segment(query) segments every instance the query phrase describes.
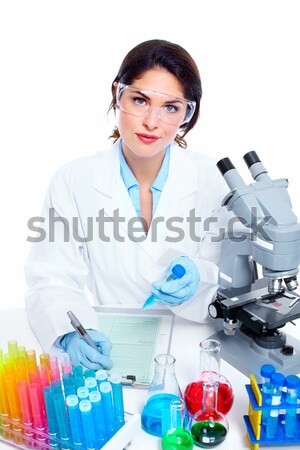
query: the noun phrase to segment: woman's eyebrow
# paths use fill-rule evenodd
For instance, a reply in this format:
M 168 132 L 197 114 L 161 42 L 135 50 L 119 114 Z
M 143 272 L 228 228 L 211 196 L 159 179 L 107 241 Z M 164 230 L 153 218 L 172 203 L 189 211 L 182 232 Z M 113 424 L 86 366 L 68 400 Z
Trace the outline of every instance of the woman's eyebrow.
M 174 96 L 173 100 L 172 98 L 165 100 L 164 104 L 169 103 L 178 103 L 183 104 L 184 102 L 177 97 Z M 142 96 L 148 100 L 151 100 L 151 98 L 144 93 L 148 91 L 145 91 L 137 89 L 134 89 L 136 94 L 138 94 Z M 168 95 L 170 94 L 166 94 L 160 93 L 162 94 L 156 93 L 158 94 L 154 93 L 154 95 L 170 96 Z

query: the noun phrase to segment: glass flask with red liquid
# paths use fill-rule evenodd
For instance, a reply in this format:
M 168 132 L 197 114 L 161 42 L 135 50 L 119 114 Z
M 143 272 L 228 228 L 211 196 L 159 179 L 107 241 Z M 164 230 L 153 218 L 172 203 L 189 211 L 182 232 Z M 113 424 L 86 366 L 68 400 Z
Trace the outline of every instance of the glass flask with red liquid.
M 210 339 L 200 341 L 200 378 L 188 384 L 185 391 L 184 396 L 186 406 L 190 414 L 194 414 L 198 411 L 202 409 L 203 403 L 203 383 L 207 381 L 218 382 L 218 389 L 217 400 L 218 410 L 223 414 L 227 414 L 230 410 L 233 404 L 234 397 L 232 388 L 230 382 L 224 376 L 220 374 L 220 357 L 221 345 L 219 341 Z

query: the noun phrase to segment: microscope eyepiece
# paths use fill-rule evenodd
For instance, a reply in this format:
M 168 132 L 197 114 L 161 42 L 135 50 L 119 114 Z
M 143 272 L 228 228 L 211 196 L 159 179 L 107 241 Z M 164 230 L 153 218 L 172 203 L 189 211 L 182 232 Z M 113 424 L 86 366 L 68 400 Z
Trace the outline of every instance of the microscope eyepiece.
M 217 166 L 223 176 L 228 170 L 235 169 L 235 167 L 231 161 L 228 157 L 226 157 L 218 161 Z
M 247 165 L 248 169 L 249 168 L 254 164 L 261 161 L 258 156 L 256 152 L 255 151 L 251 151 L 247 153 L 242 157 Z

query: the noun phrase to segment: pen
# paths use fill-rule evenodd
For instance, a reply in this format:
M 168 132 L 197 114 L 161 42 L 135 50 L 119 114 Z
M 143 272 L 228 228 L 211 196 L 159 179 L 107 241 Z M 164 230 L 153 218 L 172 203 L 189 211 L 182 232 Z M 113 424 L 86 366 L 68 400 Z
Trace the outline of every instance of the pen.
M 97 346 L 83 326 L 79 321 L 75 315 L 70 311 L 67 312 L 67 313 L 71 321 L 71 324 L 77 333 L 81 336 L 84 341 L 97 351 L 100 352 L 99 348 Z

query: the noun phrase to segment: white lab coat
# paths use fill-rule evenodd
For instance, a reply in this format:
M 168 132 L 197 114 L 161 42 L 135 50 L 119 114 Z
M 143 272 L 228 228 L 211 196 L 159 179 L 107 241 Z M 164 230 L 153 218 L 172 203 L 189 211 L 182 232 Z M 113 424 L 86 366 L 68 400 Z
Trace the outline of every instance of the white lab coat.
M 41 242 L 33 244 L 25 269 L 28 286 L 26 305 L 29 321 L 44 350 L 48 351 L 57 338 L 72 330 L 66 312 L 72 310 L 86 328 L 97 328 L 97 319 L 86 292 L 86 285 L 91 292 L 94 304 L 142 304 L 151 292 L 151 283 L 160 277 L 168 264 L 177 256 L 186 255 L 192 258 L 198 266 L 201 280 L 196 294 L 183 304 L 172 308 L 175 314 L 199 322 L 207 321 L 207 307 L 213 298 L 218 287 L 218 265 L 220 249 L 220 239 L 211 243 L 211 238 L 227 225 L 228 213 L 224 207 L 219 207 L 228 189 L 213 160 L 197 153 L 179 148 L 175 143 L 171 145 L 169 173 L 147 236 L 142 232 L 134 232 L 134 236 L 145 240 L 136 243 L 128 235 L 128 221 L 137 215 L 120 174 L 119 141 L 108 150 L 69 163 L 55 174 L 50 184 L 42 214 L 45 219 L 43 226 L 46 236 Z M 99 238 L 99 223 L 95 222 L 101 210 L 107 219 L 112 216 L 115 209 L 123 220 L 116 231 L 112 222 L 105 222 Z M 55 235 L 50 236 L 49 211 L 55 211 L 55 217 L 67 219 L 70 225 L 74 222 L 74 233 L 71 225 L 69 240 L 62 223 L 56 223 L 53 227 Z M 192 209 L 201 220 L 197 222 L 195 232 L 201 239 L 200 243 L 190 237 L 188 218 Z M 170 217 L 178 217 L 180 222 L 172 223 L 182 231 L 171 230 Z M 214 216 L 218 222 L 209 225 L 204 219 Z M 171 238 L 178 237 L 178 232 L 185 236 L 177 242 L 169 242 Z M 135 221 L 134 229 L 142 227 Z M 78 241 L 85 236 L 88 242 Z M 117 232 L 124 241 L 120 242 Z

